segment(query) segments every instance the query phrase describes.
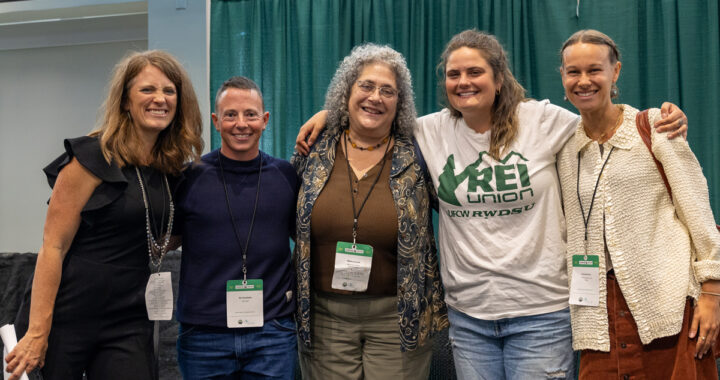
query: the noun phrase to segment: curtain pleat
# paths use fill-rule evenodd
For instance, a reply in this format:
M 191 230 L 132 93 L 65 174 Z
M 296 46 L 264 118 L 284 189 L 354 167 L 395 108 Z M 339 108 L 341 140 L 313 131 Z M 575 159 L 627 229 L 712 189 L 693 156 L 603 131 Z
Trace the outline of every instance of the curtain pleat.
M 572 105 L 564 101 L 559 72 L 559 49 L 566 38 L 578 29 L 593 28 L 610 35 L 620 47 L 623 65 L 619 81 L 620 101 L 640 108 L 657 107 L 665 100 L 679 104 L 689 117 L 691 128 L 688 139 L 707 176 L 715 218 L 720 221 L 720 129 L 716 126 L 720 118 L 720 41 L 718 1 L 702 0 L 694 1 L 672 0 L 645 1 L 635 0 L 581 1 L 576 16 L 576 0 L 280 0 L 211 0 L 211 57 L 210 87 L 213 94 L 225 79 L 233 75 L 244 75 L 256 81 L 263 91 L 266 108 L 271 112 L 270 123 L 261 143 L 261 149 L 275 156 L 290 158 L 298 126 L 323 106 L 325 91 L 339 62 L 355 45 L 365 42 L 388 44 L 405 55 L 411 70 L 419 115 L 440 110 L 436 68 L 443 46 L 454 34 L 471 27 L 495 34 L 508 52 L 514 75 L 527 88 L 529 97 L 545 99 L 574 111 Z M 219 135 L 213 130 L 212 148 L 219 146 Z

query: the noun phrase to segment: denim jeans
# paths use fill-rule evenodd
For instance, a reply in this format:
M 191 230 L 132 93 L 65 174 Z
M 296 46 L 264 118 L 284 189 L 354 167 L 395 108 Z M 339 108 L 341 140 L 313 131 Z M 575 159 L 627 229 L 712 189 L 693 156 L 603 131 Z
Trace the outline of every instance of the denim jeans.
M 575 371 L 574 354 L 572 349 L 570 316 L 569 309 L 544 314 L 494 320 L 480 320 L 448 307 L 450 325 L 449 336 L 452 347 L 456 371 L 459 379 L 486 379 L 490 380 L 517 379 L 574 379 Z
M 294 380 L 297 357 L 297 339 L 294 319 L 290 316 L 265 322 L 264 327 L 252 328 L 225 328 L 180 324 L 177 344 L 178 364 L 184 379 L 283 379 Z

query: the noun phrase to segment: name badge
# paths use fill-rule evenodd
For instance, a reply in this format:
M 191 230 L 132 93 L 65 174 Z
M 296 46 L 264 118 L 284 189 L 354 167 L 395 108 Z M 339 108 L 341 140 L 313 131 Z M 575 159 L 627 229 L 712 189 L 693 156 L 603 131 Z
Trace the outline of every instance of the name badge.
M 232 328 L 262 327 L 264 323 L 263 302 L 263 279 L 249 279 L 245 282 L 242 280 L 231 280 L 227 282 L 226 298 L 227 320 L 227 327 Z
M 145 295 L 146 307 L 148 316 L 150 321 L 171 320 L 173 312 L 173 294 L 171 276 L 171 272 L 158 272 L 150 275 L 146 288 Z
M 335 265 L 331 285 L 333 289 L 361 292 L 367 290 L 372 261 L 373 249 L 370 245 L 358 244 L 338 241 L 336 248 Z
M 592 306 L 598 306 L 599 302 L 599 255 L 573 255 L 572 260 L 572 272 L 570 293 L 569 302 L 571 305 Z

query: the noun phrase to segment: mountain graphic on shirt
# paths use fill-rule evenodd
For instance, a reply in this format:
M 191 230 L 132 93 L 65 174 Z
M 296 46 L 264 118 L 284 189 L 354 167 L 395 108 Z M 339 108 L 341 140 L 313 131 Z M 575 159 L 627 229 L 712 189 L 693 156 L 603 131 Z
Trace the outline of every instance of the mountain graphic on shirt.
M 503 158 L 497 162 L 501 165 L 487 166 L 482 169 L 479 168 L 483 162 L 483 156 L 490 153 L 483 151 L 478 153 L 478 159 L 462 170 L 459 174 L 455 174 L 455 164 L 454 155 L 448 156 L 447 160 L 442 173 L 439 177 L 439 182 L 438 197 L 447 203 L 457 206 L 461 206 L 455 194 L 456 189 L 467 180 L 468 186 L 468 192 L 476 192 L 478 187 L 484 192 L 490 192 L 508 190 L 516 189 L 518 184 L 508 183 L 508 179 L 513 179 L 518 178 L 523 187 L 530 186 L 530 183 L 526 165 L 522 164 L 510 165 L 506 165 L 511 158 L 517 156 L 519 161 L 529 162 L 529 160 L 519 153 L 512 151 Z M 491 183 L 495 178 L 495 189 Z M 512 173 L 506 172 L 512 169 Z

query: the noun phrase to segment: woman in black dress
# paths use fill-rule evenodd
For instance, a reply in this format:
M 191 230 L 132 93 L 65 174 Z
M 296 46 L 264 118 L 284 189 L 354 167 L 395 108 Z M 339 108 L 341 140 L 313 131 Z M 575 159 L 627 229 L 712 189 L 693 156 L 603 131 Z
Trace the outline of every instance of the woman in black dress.
M 19 336 L 26 332 L 15 348 L 6 358 L 12 379 L 17 379 L 22 372 L 41 367 L 44 379 L 81 379 L 84 371 L 89 379 L 153 379 L 152 329 L 144 304 L 144 293 L 150 272 L 149 261 L 157 265 L 167 249 L 173 216 L 172 193 L 185 163 L 198 158 L 203 146 L 201 135 L 202 121 L 194 90 L 187 74 L 174 57 L 159 50 L 130 54 L 115 67 L 98 129 L 88 136 L 65 140 L 65 153 L 44 169 L 52 189 L 44 230 L 43 243 L 39 252 L 31 292 L 27 293 L 16 322 Z

